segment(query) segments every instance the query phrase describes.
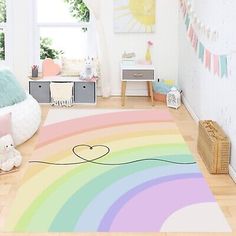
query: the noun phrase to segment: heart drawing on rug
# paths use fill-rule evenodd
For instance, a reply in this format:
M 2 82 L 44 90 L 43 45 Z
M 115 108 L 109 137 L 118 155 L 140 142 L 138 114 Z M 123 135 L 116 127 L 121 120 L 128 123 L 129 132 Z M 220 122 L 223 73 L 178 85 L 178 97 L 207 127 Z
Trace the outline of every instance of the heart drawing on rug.
M 57 166 L 70 166 L 83 164 L 90 163 L 100 165 L 109 165 L 111 164 L 107 164 L 96 162 L 97 160 L 101 159 L 109 154 L 111 151 L 109 147 L 104 145 L 93 145 L 93 146 L 85 144 L 79 144 L 81 145 L 77 145 L 72 148 L 72 151 L 75 156 L 76 157 L 80 159 L 82 161 L 76 162 L 60 163 L 41 161 L 37 160 L 33 160 L 29 161 L 29 163 L 34 164 L 41 164 Z M 83 156 L 82 154 L 83 152 Z
M 100 159 L 108 155 L 110 152 L 111 151 L 109 147 L 104 145 L 93 145 L 93 146 L 85 144 L 83 144 L 75 146 L 72 150 L 75 156 L 76 156 L 81 159 L 84 163 L 90 163 L 88 162 L 94 163 L 95 161 Z M 88 157 L 81 155 L 80 151 L 84 151 L 86 148 L 88 152 Z
M 86 144 L 80 144 L 80 145 L 73 146 L 72 151 L 75 156 L 81 160 L 81 161 L 77 162 L 59 163 L 52 162 L 48 162 L 36 160 L 29 161 L 29 163 L 40 164 L 52 165 L 57 166 L 70 166 L 75 165 L 88 164 L 88 163 L 97 165 L 106 166 L 118 166 L 134 164 L 140 162 L 153 161 L 169 163 L 177 165 L 193 165 L 197 163 L 195 162 L 178 162 L 171 160 L 170 160 L 163 158 L 153 158 L 137 159 L 125 162 L 112 163 L 99 161 L 97 160 L 101 160 L 104 157 L 108 155 L 111 151 L 109 147 L 105 145 L 93 145 L 93 146 Z M 86 152 L 84 153 L 82 155 L 82 152 Z

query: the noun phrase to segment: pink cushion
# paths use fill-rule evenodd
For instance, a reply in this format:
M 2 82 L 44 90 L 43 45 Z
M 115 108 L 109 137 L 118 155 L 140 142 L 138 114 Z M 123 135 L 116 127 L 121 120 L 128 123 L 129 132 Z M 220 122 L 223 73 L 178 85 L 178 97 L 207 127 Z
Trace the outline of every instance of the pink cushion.
M 48 76 L 55 76 L 59 74 L 61 70 L 59 65 L 55 63 L 52 59 L 51 59 L 48 58 L 43 61 L 42 66 L 43 77 Z
M 8 113 L 8 114 L 1 116 L 0 117 L 0 137 L 4 136 L 8 134 L 11 134 L 11 113 Z

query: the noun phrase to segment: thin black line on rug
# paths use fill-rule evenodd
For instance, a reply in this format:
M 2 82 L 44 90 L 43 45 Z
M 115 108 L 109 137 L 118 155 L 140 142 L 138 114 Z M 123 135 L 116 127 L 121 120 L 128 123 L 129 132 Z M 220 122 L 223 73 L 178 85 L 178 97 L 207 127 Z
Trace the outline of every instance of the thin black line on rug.
M 104 145 L 93 145 L 93 146 L 85 144 L 81 144 L 73 147 L 72 150 L 73 154 L 81 160 L 83 160 L 79 162 L 65 163 L 48 162 L 44 161 L 34 160 L 29 161 L 29 163 L 34 164 L 40 164 L 56 166 L 69 166 L 86 164 L 90 163 L 91 164 L 105 166 L 118 166 L 134 164 L 136 163 L 150 161 L 155 161 L 168 163 L 178 165 L 193 165 L 197 163 L 195 162 L 178 162 L 164 159 L 160 158 L 151 158 L 139 159 L 127 162 L 113 163 L 107 163 L 97 161 L 108 155 L 111 151 L 111 150 L 108 146 Z M 104 154 L 101 155 L 95 158 L 90 160 L 83 157 L 76 152 L 76 149 L 81 147 L 86 147 L 90 149 L 90 150 L 94 150 L 96 148 L 104 148 Z

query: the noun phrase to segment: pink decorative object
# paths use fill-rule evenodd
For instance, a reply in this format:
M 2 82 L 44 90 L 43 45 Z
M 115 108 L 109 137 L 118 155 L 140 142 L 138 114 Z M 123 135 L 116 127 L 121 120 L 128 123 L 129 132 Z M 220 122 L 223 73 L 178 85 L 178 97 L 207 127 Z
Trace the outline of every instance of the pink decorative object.
M 188 35 L 191 42 L 192 42 L 194 33 L 192 25 L 191 25 Z
M 138 60 L 137 59 L 136 64 L 141 65 L 150 65 L 150 63 L 145 60 Z
M 148 40 L 148 44 L 150 47 L 153 46 L 153 42 L 149 41 Z
M 205 54 L 205 65 L 207 69 L 211 70 L 211 55 L 210 51 L 206 49 Z
M 51 59 L 48 58 L 44 60 L 42 64 L 42 69 L 43 77 L 48 76 L 55 76 L 59 74 L 60 74 L 61 70 L 60 66 L 57 64 Z
M 196 34 L 194 32 L 192 44 L 194 49 L 196 50 L 194 51 L 197 51 L 198 43 L 198 38 Z
M 214 75 L 218 75 L 219 76 L 220 75 L 219 64 L 219 56 L 218 55 L 214 55 Z
M 1 116 L 0 117 L 0 137 L 10 134 L 11 134 L 11 113 L 8 113 L 8 114 Z

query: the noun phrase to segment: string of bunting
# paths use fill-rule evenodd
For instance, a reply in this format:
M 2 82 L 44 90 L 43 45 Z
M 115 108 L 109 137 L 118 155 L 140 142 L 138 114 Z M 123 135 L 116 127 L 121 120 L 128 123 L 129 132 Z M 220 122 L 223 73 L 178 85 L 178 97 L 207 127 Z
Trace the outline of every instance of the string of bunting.
M 181 6 L 182 8 L 183 6 L 183 12 L 185 16 L 187 13 L 195 29 L 209 40 L 213 40 L 214 41 L 218 40 L 219 36 L 219 32 L 218 32 L 202 22 L 197 16 L 196 12 L 195 12 L 191 3 L 189 0 L 180 0 Z
M 184 0 L 179 0 L 180 2 L 180 7 L 183 15 L 186 28 L 188 37 L 191 43 L 191 44 L 203 65 L 211 72 L 215 75 L 221 77 L 221 78 L 228 77 L 228 56 L 226 55 L 217 55 L 213 53 L 208 49 L 204 46 L 204 44 L 200 41 L 198 36 L 195 30 L 195 26 L 196 18 L 195 13 L 193 14 L 192 6 L 191 5 L 188 1 Z M 208 35 L 214 35 L 215 39 L 218 34 L 215 30 L 214 33 L 209 33 L 210 32 L 209 30 Z

